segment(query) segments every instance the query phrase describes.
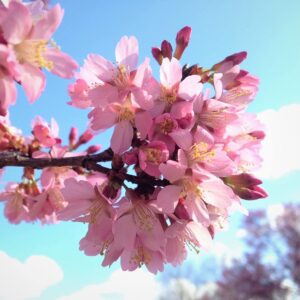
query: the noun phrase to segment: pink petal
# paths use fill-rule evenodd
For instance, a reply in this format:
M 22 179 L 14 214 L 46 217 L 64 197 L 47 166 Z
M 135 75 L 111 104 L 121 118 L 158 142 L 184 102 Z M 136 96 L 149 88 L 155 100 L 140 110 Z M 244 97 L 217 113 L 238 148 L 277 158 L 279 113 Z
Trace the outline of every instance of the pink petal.
M 211 180 L 203 181 L 200 185 L 200 186 L 203 190 L 203 194 L 201 197 L 205 202 L 214 206 L 221 208 L 228 208 L 231 204 L 233 200 L 234 196 L 232 189 L 223 183 L 223 181 L 217 178 L 213 180 Z
M 47 48 L 46 52 L 46 56 L 47 60 L 53 63 L 53 68 L 50 69 L 51 72 L 63 78 L 70 78 L 74 77 L 76 69 L 78 68 L 78 66 L 77 62 L 70 57 L 70 56 L 56 48 Z
M 222 95 L 223 89 L 223 85 L 221 79 L 223 75 L 220 73 L 215 73 L 213 78 L 215 91 L 215 99 L 219 99 Z
M 179 62 L 176 58 L 172 58 L 171 61 L 167 58 L 164 58 L 160 69 L 160 79 L 161 83 L 164 87 L 168 87 L 171 88 L 175 85 L 179 83 L 182 77 L 182 69 Z
M 171 108 L 170 115 L 173 117 L 171 118 L 180 119 L 186 117 L 187 114 L 193 114 L 193 102 L 179 101 L 173 104 Z
M 184 150 L 188 150 L 192 145 L 193 138 L 191 132 L 188 130 L 177 130 L 173 132 L 172 132 L 169 134 L 178 146 Z
M 202 127 L 198 125 L 196 131 L 194 135 L 194 139 L 196 143 L 204 142 L 210 145 L 213 145 L 214 143 L 214 138 L 212 134 L 208 131 Z
M 153 122 L 152 119 L 152 118 L 148 112 L 140 112 L 135 115 L 135 125 L 137 129 L 140 134 L 140 138 L 143 139 L 145 139 L 149 132 Z
M 163 210 L 163 213 L 169 214 L 173 213 L 177 205 L 182 188 L 179 186 L 173 185 L 169 185 L 165 187 L 159 192 L 157 199 L 157 206 Z
M 43 170 L 40 179 L 41 179 L 41 183 L 43 187 L 43 188 L 47 189 L 51 187 L 55 184 L 55 177 L 51 169 L 47 168 Z
M 64 184 L 65 186 L 61 191 L 65 200 L 68 202 L 68 206 L 58 214 L 59 219 L 64 220 L 69 220 L 74 219 L 86 213 L 91 206 L 93 201 L 96 197 L 93 186 L 89 182 L 85 181 L 78 181 L 73 178 L 65 180 Z
M 38 39 L 49 40 L 60 24 L 62 20 L 64 13 L 62 9 L 59 4 L 57 4 L 50 10 L 45 13 L 42 18 L 38 20 L 35 24 L 31 33 L 30 34 L 30 39 Z
M 144 62 L 140 65 L 136 71 L 135 75 L 133 79 L 132 84 L 138 87 L 142 88 L 144 85 L 145 81 L 151 77 L 151 68 L 149 64 L 150 63 L 150 59 L 148 58 L 146 58 Z
M 199 95 L 202 90 L 202 84 L 200 81 L 201 77 L 197 75 L 193 75 L 187 77 L 181 82 L 180 83 L 177 95 L 180 98 L 184 100 L 189 101 L 193 100 L 195 96 Z
M 104 82 L 111 82 L 115 74 L 115 70 L 116 68 L 112 63 L 101 56 L 96 54 L 89 54 L 86 61 L 85 60 L 85 65 L 88 66 L 89 70 L 93 72 L 98 78 Z
M 117 114 L 109 105 L 108 107 L 104 109 L 100 108 L 96 108 L 91 111 L 88 115 L 88 116 L 91 120 L 91 128 L 94 130 L 101 130 L 109 128 L 115 124 L 117 120 Z
M 188 159 L 186 153 L 181 149 L 179 149 L 178 152 L 178 162 L 182 165 L 188 167 L 189 165 Z
M 2 28 L 4 38 L 10 43 L 14 44 L 18 44 L 25 40 L 29 33 L 31 29 L 32 25 L 32 21 L 30 13 L 27 7 L 23 4 L 16 1 L 10 1 L 9 7 L 7 11 L 6 16 L 1 25 L 1 30 Z
M 207 228 L 200 224 L 195 222 L 189 222 L 187 225 L 187 227 L 194 237 L 199 243 L 203 248 L 208 249 L 211 247 L 212 243 L 212 238 Z
M 43 91 L 45 87 L 46 82 L 44 73 L 38 68 L 31 65 L 27 63 L 23 63 L 25 64 L 20 65 L 21 73 L 19 78 L 21 83 L 30 102 L 31 103 L 32 103 L 40 96 Z
M 133 137 L 133 129 L 131 124 L 127 121 L 122 121 L 116 125 L 113 135 L 111 139 L 111 147 L 114 153 L 120 154 L 126 151 L 131 145 Z
M 0 80 L 0 115 L 5 116 L 7 112 L 9 106 L 15 104 L 16 100 L 17 92 L 16 88 L 15 83 L 12 78 L 7 76 L 8 77 L 2 77 Z
M 113 226 L 113 229 L 114 237 L 117 243 L 125 248 L 129 249 L 133 248 L 136 237 L 136 231 L 137 229 L 132 217 L 131 213 L 128 214 L 123 216 L 116 220 Z
M 160 165 L 159 168 L 160 171 L 164 177 L 172 183 L 183 178 L 185 174 L 186 168 L 186 167 L 174 161 L 167 161 L 167 163 L 163 164 Z
M 128 71 L 133 71 L 136 67 L 138 60 L 138 54 L 139 50 L 138 43 L 137 39 L 133 36 L 128 37 L 124 35 L 118 43 L 115 51 L 116 59 L 119 65 L 125 65 L 126 69 L 130 70 Z
M 88 95 L 89 98 L 92 102 L 94 107 L 104 107 L 107 103 L 111 103 L 115 102 L 118 98 L 119 97 L 118 90 L 116 87 L 109 84 L 103 84 L 105 85 L 100 85 L 90 91 Z
M 134 97 L 133 98 L 137 105 L 138 106 L 142 109 L 147 110 L 151 109 L 153 107 L 153 103 L 152 96 L 146 91 L 142 89 L 138 88 L 135 88 L 131 91 Z

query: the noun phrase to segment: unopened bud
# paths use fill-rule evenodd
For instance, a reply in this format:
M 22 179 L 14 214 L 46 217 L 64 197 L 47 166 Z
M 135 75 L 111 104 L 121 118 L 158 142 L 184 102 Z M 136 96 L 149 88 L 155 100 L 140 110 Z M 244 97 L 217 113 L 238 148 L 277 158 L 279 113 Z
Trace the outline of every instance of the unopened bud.
M 162 63 L 163 57 L 162 53 L 160 49 L 156 47 L 153 47 L 151 51 L 153 56 L 155 59 L 159 64 L 160 66 Z
M 76 127 L 72 127 L 69 134 L 69 144 L 71 147 L 75 145 L 74 144 L 76 143 L 76 141 L 78 134 L 78 129 Z
M 132 165 L 137 163 L 138 159 L 137 155 L 137 151 L 130 151 L 132 152 L 127 152 L 123 155 L 123 159 L 124 163 L 126 163 L 128 165 Z
M 224 178 L 224 182 L 229 186 L 231 187 L 235 194 L 239 196 L 241 198 L 247 200 L 254 200 L 262 198 L 266 198 L 268 195 L 262 188 L 258 186 L 263 182 L 252 175 L 250 174 L 245 173 L 237 175 L 231 176 Z
M 241 51 L 243 52 L 236 53 L 227 57 L 223 60 L 212 67 L 212 70 L 220 72 L 224 72 L 236 65 L 239 65 L 247 56 L 247 52 L 245 51 Z
M 180 198 L 176 207 L 174 213 L 178 218 L 185 220 L 191 220 L 191 218 L 188 212 L 185 204 L 185 200 L 182 198 Z
M 180 59 L 184 51 L 188 45 L 190 40 L 192 28 L 188 26 L 187 26 L 183 28 L 177 33 L 176 40 L 176 47 L 174 55 L 175 58 Z
M 169 58 L 171 61 L 172 56 L 172 52 L 173 52 L 172 46 L 168 41 L 164 40 L 161 44 L 161 51 L 163 58 Z
M 86 149 L 87 154 L 93 154 L 97 152 L 101 149 L 101 146 L 99 145 L 91 145 L 93 146 L 89 146 L 87 150 Z
M 94 136 L 94 134 L 92 130 L 91 129 L 87 129 L 79 138 L 78 143 L 78 145 L 81 145 L 86 143 L 90 141 Z

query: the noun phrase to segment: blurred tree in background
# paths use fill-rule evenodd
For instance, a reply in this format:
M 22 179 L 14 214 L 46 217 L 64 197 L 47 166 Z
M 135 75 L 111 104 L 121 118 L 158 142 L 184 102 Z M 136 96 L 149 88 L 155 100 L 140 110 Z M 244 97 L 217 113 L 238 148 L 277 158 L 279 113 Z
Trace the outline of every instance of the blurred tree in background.
M 285 206 L 279 205 L 272 207 L 275 209 L 252 211 L 250 215 L 243 220 L 242 225 L 244 235 L 243 239 L 244 245 L 242 254 L 234 258 L 228 264 L 228 260 L 224 260 L 220 267 L 222 271 L 217 277 L 215 281 L 211 281 L 209 273 L 205 284 L 206 270 L 199 269 L 189 270 L 189 273 L 193 272 L 193 276 L 189 275 L 187 279 L 181 278 L 178 273 L 176 278 L 171 279 L 167 288 L 161 298 L 161 300 L 171 299 L 172 300 L 243 300 L 264 300 L 269 299 L 280 300 L 284 299 L 289 300 L 295 300 L 300 299 L 300 204 L 286 204 Z M 234 248 L 229 250 L 231 258 L 235 251 Z M 197 277 L 201 277 L 201 281 L 192 279 Z

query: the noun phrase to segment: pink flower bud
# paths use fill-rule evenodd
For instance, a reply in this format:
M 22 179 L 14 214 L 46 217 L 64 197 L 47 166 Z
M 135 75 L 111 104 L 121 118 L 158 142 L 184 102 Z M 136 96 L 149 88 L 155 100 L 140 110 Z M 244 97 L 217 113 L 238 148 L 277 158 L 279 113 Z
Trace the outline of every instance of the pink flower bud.
M 247 52 L 245 51 L 241 51 L 243 52 L 236 53 L 227 57 L 223 60 L 212 67 L 212 70 L 224 73 L 225 72 L 233 67 L 233 66 L 241 64 L 246 57 L 247 57 Z
M 172 50 L 173 52 L 172 46 L 169 41 L 164 40 L 161 44 L 161 51 L 163 58 L 167 58 L 166 57 L 170 59 L 171 61 L 172 55 Z
M 76 127 L 72 127 L 69 134 L 69 142 L 70 146 L 73 146 L 76 142 L 76 141 L 78 134 L 78 129 Z
M 137 151 L 133 151 L 129 152 L 126 152 L 123 156 L 123 160 L 125 164 L 130 165 L 136 164 L 138 160 L 137 153 Z
M 262 188 L 258 186 L 263 182 L 252 175 L 250 174 L 245 173 L 237 175 L 231 176 L 224 178 L 224 182 L 229 186 L 232 188 L 236 195 L 237 195 L 241 198 L 247 200 L 254 200 L 262 198 L 266 198 L 268 195 Z
M 93 146 L 89 146 L 87 150 L 86 149 L 87 154 L 92 154 L 98 152 L 101 148 L 101 146 L 99 145 L 91 145 Z
M 93 131 L 91 129 L 87 129 L 79 138 L 78 143 L 78 145 L 81 145 L 86 143 L 90 141 L 94 136 Z
M 151 53 L 152 51 L 152 54 L 155 59 L 159 64 L 160 66 L 162 63 L 163 57 L 162 53 L 160 49 L 156 47 L 153 47 Z
M 187 26 L 183 28 L 177 33 L 176 40 L 176 47 L 174 55 L 175 58 L 180 59 L 185 49 L 188 45 L 190 40 L 191 32 L 192 31 L 191 27 Z

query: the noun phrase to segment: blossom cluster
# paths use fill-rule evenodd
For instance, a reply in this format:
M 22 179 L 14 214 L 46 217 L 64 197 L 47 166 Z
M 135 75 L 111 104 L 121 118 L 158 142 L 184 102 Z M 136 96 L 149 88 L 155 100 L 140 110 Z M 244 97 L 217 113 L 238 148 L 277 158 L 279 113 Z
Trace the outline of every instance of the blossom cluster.
M 152 272 L 162 271 L 166 262 L 176 266 L 186 258 L 188 247 L 197 251 L 209 248 L 216 232 L 227 226 L 229 215 L 235 211 L 245 212 L 240 199 L 252 200 L 267 197 L 266 192 L 259 186 L 262 182 L 250 174 L 260 166 L 259 148 L 265 132 L 255 115 L 245 111 L 258 91 L 259 79 L 239 67 L 246 56 L 246 52 L 235 53 L 208 69 L 195 64 L 191 66 L 181 64 L 180 60 L 190 40 L 191 28 L 186 26 L 177 33 L 174 52 L 170 42 L 163 41 L 160 48 L 152 48 L 152 55 L 160 66 L 159 80 L 152 74 L 149 57 L 139 64 L 139 44 L 134 36 L 120 38 L 115 50 L 116 62 L 112 62 L 97 54 L 89 54 L 69 87 L 70 105 L 82 109 L 88 109 L 89 127 L 79 138 L 75 128 L 71 128 L 68 146 L 63 146 L 59 137 L 58 126 L 54 120 L 49 124 L 39 117 L 34 120 L 32 126 L 32 136 L 25 138 L 9 124 L 8 117 L 0 117 L 0 150 L 9 153 L 16 151 L 38 163 L 43 158 L 49 161 L 49 166 L 44 167 L 40 175 L 40 183 L 35 178 L 34 166 L 25 166 L 22 183 L 11 183 L 0 196 L 0 200 L 5 201 L 5 215 L 13 223 L 38 220 L 42 222 L 71 221 L 88 223 L 87 235 L 80 241 L 80 249 L 87 255 L 104 255 L 102 266 L 109 266 L 119 259 L 123 270 L 133 270 L 144 265 Z M 18 1 L 10 1 L 8 7 L 0 6 L 0 84 L 5 87 L 0 96 L 1 111 L 4 116 L 8 108 L 15 100 L 15 82 L 21 83 L 30 101 L 35 100 L 43 90 L 45 78 L 40 68 L 45 68 L 62 77 L 72 77 L 77 64 L 48 40 L 61 21 L 62 11 L 59 5 L 47 9 L 39 0 L 28 5 Z M 84 151 L 73 153 L 80 146 L 92 140 L 94 136 L 110 127 L 114 127 L 105 161 L 111 161 L 111 168 L 100 166 L 101 159 L 91 164 L 91 155 L 101 149 L 94 144 Z M 51 166 L 51 159 L 77 158 L 83 159 L 82 164 Z
M 17 95 L 16 83 L 21 84 L 30 102 L 34 102 L 41 94 L 45 87 L 45 76 L 41 69 L 44 68 L 57 75 L 64 78 L 72 78 L 77 67 L 77 63 L 68 55 L 62 51 L 51 38 L 63 18 L 63 11 L 58 4 L 49 10 L 42 1 L 38 1 L 27 3 L 23 3 L 20 1 L 9 1 L 7 6 L 0 4 L 0 115 L 5 116 L 10 105 L 15 104 Z

